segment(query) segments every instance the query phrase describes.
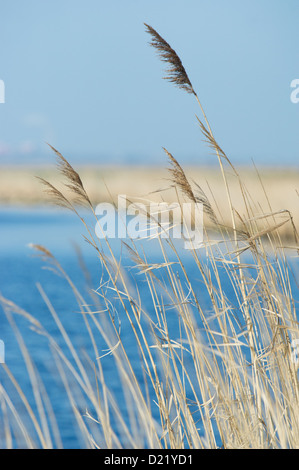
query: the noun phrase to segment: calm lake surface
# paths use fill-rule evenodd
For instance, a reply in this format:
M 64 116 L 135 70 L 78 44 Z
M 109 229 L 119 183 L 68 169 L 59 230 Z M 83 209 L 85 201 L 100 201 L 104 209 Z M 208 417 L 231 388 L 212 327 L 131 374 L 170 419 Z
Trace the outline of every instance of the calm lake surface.
M 93 248 L 84 241 L 82 234 L 86 235 L 84 228 L 74 214 L 63 210 L 40 207 L 34 209 L 1 207 L 0 212 L 0 293 L 37 319 L 57 342 L 68 357 L 72 360 L 59 331 L 36 284 L 41 285 L 77 350 L 83 356 L 86 352 L 94 361 L 95 355 L 74 295 L 64 279 L 49 269 L 49 264 L 35 255 L 37 253 L 28 246 L 32 243 L 42 245 L 52 252 L 82 294 L 88 296 L 88 288 L 96 289 L 105 281 L 99 260 Z M 27 347 L 37 369 L 52 406 L 61 434 L 62 445 L 67 448 L 84 447 L 84 443 L 76 431 L 77 427 L 64 386 L 58 378 L 53 353 L 49 347 L 49 340 L 30 328 L 30 322 L 22 315 L 13 314 L 13 319 L 25 341 Z M 36 407 L 32 387 L 15 333 L 6 316 L 0 306 L 0 337 L 5 343 L 5 362 L 18 382 L 36 413 Z M 147 291 L 143 276 L 131 269 L 132 263 L 126 250 L 121 250 L 120 242 L 112 239 L 111 243 L 116 257 L 122 256 L 122 264 L 128 267 L 128 274 L 133 286 L 137 282 L 144 308 L 150 314 L 153 307 Z M 125 417 L 127 413 L 125 401 L 122 406 L 122 393 L 119 379 L 111 355 L 102 360 L 106 379 Z M 136 372 L 142 382 L 143 374 L 132 333 L 125 315 L 121 319 L 121 335 Z M 188 250 L 183 250 L 183 257 L 186 268 L 195 287 L 199 291 L 204 305 L 206 295 L 198 271 L 194 269 L 194 262 Z M 22 416 L 24 406 L 2 366 L 0 366 L 1 381 L 6 391 L 14 397 L 13 403 Z M 151 241 L 144 245 L 150 261 L 161 262 L 161 254 L 157 242 Z M 172 308 L 169 312 L 169 327 L 174 340 L 179 338 L 177 317 Z M 82 270 L 81 255 L 88 270 L 90 279 L 88 285 Z M 102 339 L 98 338 L 98 350 L 102 355 L 108 347 Z M 227 285 L 227 294 L 234 303 L 234 291 Z M 5 445 L 3 431 L 0 431 L 0 448 Z M 86 412 L 87 403 L 82 398 L 82 415 Z M 90 219 L 90 228 L 94 231 L 94 222 Z M 206 299 L 206 309 L 211 307 Z M 91 366 L 86 362 L 87 370 Z M 78 258 L 78 247 L 81 254 Z M 117 303 L 113 306 L 117 311 Z M 78 391 L 79 403 L 81 398 Z

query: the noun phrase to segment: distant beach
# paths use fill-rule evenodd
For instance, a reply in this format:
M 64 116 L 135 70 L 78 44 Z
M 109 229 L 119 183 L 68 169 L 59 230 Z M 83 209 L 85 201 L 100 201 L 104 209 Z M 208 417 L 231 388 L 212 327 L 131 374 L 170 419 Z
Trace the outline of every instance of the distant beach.
M 144 200 L 172 202 L 176 200 L 177 196 L 169 180 L 169 173 L 166 167 L 110 166 L 78 166 L 77 169 L 91 200 L 94 205 L 104 201 L 117 203 L 118 194 L 125 194 L 131 201 Z M 259 170 L 259 178 L 254 168 L 242 168 L 238 170 L 245 186 L 244 190 L 248 192 L 255 201 L 257 214 L 281 211 L 281 222 L 288 217 L 288 213 L 283 211 L 287 208 L 292 215 L 295 223 L 299 223 L 299 169 L 289 168 L 282 169 L 265 167 Z M 60 190 L 65 191 L 63 180 L 56 167 L 40 167 L 2 166 L 0 170 L 0 205 L 46 205 L 51 203 L 41 183 L 35 176 L 45 178 Z M 230 223 L 230 215 L 225 194 L 225 190 L 218 167 L 185 167 L 185 173 L 189 179 L 199 185 L 206 195 L 215 209 L 223 218 L 224 222 Z M 246 219 L 246 212 L 241 195 L 238 179 L 235 175 L 228 173 L 228 178 L 231 195 L 240 216 Z M 292 235 L 292 226 L 288 222 L 279 229 L 283 235 Z M 206 224 L 210 225 L 207 219 Z

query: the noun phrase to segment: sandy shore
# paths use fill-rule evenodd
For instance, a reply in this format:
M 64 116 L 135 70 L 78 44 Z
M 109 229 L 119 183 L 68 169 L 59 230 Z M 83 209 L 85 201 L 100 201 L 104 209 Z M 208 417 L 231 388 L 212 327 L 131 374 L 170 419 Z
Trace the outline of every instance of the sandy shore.
M 95 205 L 104 201 L 117 201 L 117 194 L 126 194 L 129 199 L 136 200 L 140 198 L 156 201 L 160 201 L 161 197 L 168 202 L 173 202 L 176 198 L 175 190 L 170 188 L 169 173 L 165 167 L 83 167 L 77 166 L 76 169 L 79 173 L 91 200 Z M 282 169 L 271 169 L 267 168 L 259 169 L 259 174 L 263 185 L 254 169 L 242 168 L 239 172 L 243 182 L 256 207 L 256 214 L 270 212 L 269 201 L 270 201 L 272 211 L 281 211 L 288 209 L 292 214 L 299 229 L 299 170 L 291 168 Z M 17 204 L 32 205 L 49 203 L 49 199 L 36 175 L 46 179 L 59 189 L 65 191 L 63 184 L 63 179 L 55 167 L 51 168 L 33 167 L 0 167 L 0 204 Z M 229 221 L 230 217 L 224 185 L 219 168 L 195 167 L 186 167 L 185 171 L 187 176 L 198 184 L 204 190 L 216 212 L 222 215 L 225 220 Z M 243 204 L 238 179 L 231 172 L 227 173 L 230 191 L 235 208 L 242 217 L 246 215 L 246 209 Z M 283 230 L 289 230 L 286 226 Z M 281 217 L 286 217 L 282 213 Z

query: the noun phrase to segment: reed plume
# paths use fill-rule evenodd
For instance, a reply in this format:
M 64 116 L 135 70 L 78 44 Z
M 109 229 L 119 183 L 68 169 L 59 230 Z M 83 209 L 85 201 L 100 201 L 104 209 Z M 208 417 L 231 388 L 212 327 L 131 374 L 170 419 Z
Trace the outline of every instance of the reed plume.
M 68 182 L 66 185 L 77 197 L 75 201 L 79 204 L 86 205 L 92 208 L 92 205 L 79 175 L 70 164 L 62 155 L 59 151 L 52 146 L 53 145 L 48 144 L 51 149 L 53 150 L 56 155 L 57 159 L 57 164 L 60 171 L 66 178 Z
M 148 24 L 144 23 L 146 27 L 146 31 L 151 35 L 152 39 L 150 45 L 154 47 L 158 52 L 160 56 L 162 61 L 167 62 L 170 66 L 167 72 L 167 76 L 163 78 L 168 80 L 173 83 L 177 86 L 196 96 L 195 92 L 181 60 L 177 54 L 165 40 L 159 35 L 157 31 Z
M 186 176 L 184 171 L 178 162 L 173 156 L 170 152 L 167 151 L 167 149 L 163 148 L 164 152 L 165 152 L 169 159 L 171 164 L 171 168 L 169 168 L 169 171 L 172 177 L 171 178 L 172 182 L 178 186 L 181 189 L 182 193 L 186 195 L 189 199 L 195 203 L 197 202 L 191 186 Z
M 68 199 L 63 195 L 64 194 L 49 182 L 43 178 L 38 176 L 36 177 L 45 187 L 45 191 L 51 198 L 53 202 L 54 203 L 59 206 L 69 209 L 73 211 L 74 209 L 72 205 Z
M 168 169 L 171 175 L 171 180 L 174 184 L 174 185 L 178 186 L 184 195 L 193 202 L 202 204 L 204 212 L 210 219 L 214 224 L 217 224 L 217 218 L 213 209 L 207 197 L 201 187 L 196 183 L 197 192 L 194 192 L 189 182 L 183 169 L 179 163 L 167 149 L 163 148 L 171 163 L 171 168 Z

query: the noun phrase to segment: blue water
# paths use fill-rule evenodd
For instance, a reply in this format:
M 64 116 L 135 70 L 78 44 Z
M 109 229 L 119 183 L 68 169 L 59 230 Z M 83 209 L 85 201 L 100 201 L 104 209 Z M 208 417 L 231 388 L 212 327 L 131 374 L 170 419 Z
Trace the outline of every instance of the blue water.
M 0 291 L 1 295 L 38 320 L 49 334 L 55 339 L 71 363 L 73 359 L 60 333 L 38 288 L 37 284 L 41 286 L 51 303 L 83 362 L 86 354 L 96 362 L 96 357 L 80 311 L 72 290 L 64 278 L 53 271 L 51 263 L 37 256 L 37 252 L 29 245 L 34 244 L 42 245 L 54 255 L 75 285 L 85 297 L 87 302 L 91 301 L 89 295 L 91 289 L 96 289 L 108 280 L 95 251 L 82 237 L 87 234 L 80 220 L 72 213 L 59 208 L 53 209 L 42 207 L 34 209 L 2 207 L 0 211 Z M 57 420 L 62 442 L 53 445 L 62 445 L 67 448 L 84 447 L 80 434 L 76 432 L 77 427 L 64 386 L 59 378 L 48 339 L 32 330 L 30 321 L 22 314 L 13 313 L 12 319 L 24 339 L 29 352 L 42 381 Z M 15 329 L 9 322 L 2 309 L 0 309 L 0 338 L 5 342 L 5 363 L 16 379 L 35 413 L 37 409 L 29 377 L 16 336 Z M 114 310 L 116 323 L 121 322 L 121 336 L 137 376 L 141 384 L 144 379 L 136 344 L 130 325 L 123 309 L 111 292 L 111 304 Z M 132 282 L 131 293 L 137 297 L 134 284 L 137 280 L 143 307 L 149 313 L 154 308 L 148 294 L 144 276 L 131 269 L 132 263 L 126 249 L 122 248 L 119 240 L 109 240 L 117 259 L 121 257 L 123 266 L 128 267 L 126 275 Z M 126 419 L 127 411 L 118 374 L 111 356 L 108 356 L 102 361 L 106 380 L 118 403 L 122 414 Z M 13 400 L 17 410 L 27 423 L 27 414 L 24 406 L 5 372 L 1 369 L 1 381 Z M 161 255 L 157 241 L 152 241 L 145 248 L 150 262 L 161 262 Z M 177 316 L 172 307 L 168 317 L 168 325 L 172 339 L 177 339 L 179 335 Z M 94 327 L 99 354 L 105 354 L 108 346 Z M 87 409 L 92 414 L 92 405 L 78 395 L 78 402 L 82 401 L 82 415 Z M 94 372 L 86 359 L 86 370 L 95 389 L 97 385 L 94 379 Z M 83 214 L 89 224 L 90 230 L 94 236 L 94 221 L 87 214 Z M 15 430 L 17 445 L 25 445 L 19 432 Z M 82 270 L 82 258 L 88 273 L 88 282 Z M 154 412 L 158 418 L 159 414 L 155 405 Z M 35 435 L 36 441 L 39 446 L 39 440 Z
M 95 251 L 83 238 L 86 233 L 83 226 L 74 214 L 61 209 L 39 208 L 33 209 L 1 207 L 0 215 L 0 294 L 11 301 L 38 320 L 60 347 L 68 359 L 73 363 L 73 359 L 41 294 L 38 285 L 44 290 L 84 364 L 92 386 L 97 387 L 92 366 L 87 356 L 94 362 L 97 360 L 82 316 L 72 290 L 64 278 L 53 271 L 51 263 L 35 255 L 36 251 L 28 246 L 33 243 L 45 246 L 56 258 L 89 304 L 93 301 L 89 293 L 108 281 Z M 56 442 L 54 434 L 51 430 L 54 445 L 69 448 L 85 447 L 86 443 L 81 439 L 66 391 L 57 371 L 55 356 L 47 338 L 32 329 L 32 325 L 22 312 L 12 314 L 12 326 L 0 306 L 0 338 L 5 342 L 5 363 L 15 377 L 26 396 L 33 411 L 37 414 L 37 407 L 29 377 L 16 336 L 15 325 L 20 331 L 40 377 L 44 388 L 43 397 L 48 396 L 59 427 L 62 442 Z M 116 257 L 121 259 L 132 287 L 131 294 L 138 300 L 137 285 L 142 301 L 142 307 L 155 320 L 153 305 L 148 290 L 144 275 L 140 275 L 136 269 L 132 269 L 132 262 L 127 251 L 118 240 L 111 240 L 111 244 Z M 135 372 L 142 385 L 144 381 L 144 375 L 136 345 L 129 322 L 122 307 L 112 291 L 107 291 L 117 326 L 121 321 L 121 336 Z M 107 356 L 101 361 L 106 381 L 115 398 L 124 417 L 129 423 L 128 410 L 123 394 L 120 380 L 112 356 Z M 182 254 L 185 266 L 202 305 L 208 312 L 210 308 L 209 302 L 198 271 L 194 269 L 194 260 L 189 252 L 178 245 L 178 250 Z M 15 388 L 4 369 L 0 367 L 1 383 L 11 398 L 17 411 L 28 423 L 28 414 Z M 180 336 L 179 321 L 175 307 L 166 306 L 169 331 L 172 339 L 177 340 Z M 74 382 L 69 382 L 79 404 L 79 409 L 82 415 L 87 411 L 92 414 L 93 406 L 75 387 Z M 150 261 L 161 262 L 161 254 L 157 241 L 142 244 Z M 95 327 L 91 326 L 100 355 L 105 353 L 108 346 Z M 17 427 L 12 425 L 12 435 L 17 445 L 26 445 Z M 233 306 L 234 302 L 234 291 L 227 282 L 226 294 Z M 96 440 L 99 433 L 99 427 L 95 422 L 91 428 Z M 86 215 L 92 234 L 94 230 L 94 220 Z M 0 448 L 5 446 L 4 436 L 0 430 Z M 159 414 L 157 408 L 153 403 L 152 410 L 158 420 Z M 38 438 L 32 430 L 36 446 L 41 446 Z M 182 276 L 181 268 L 175 267 L 176 276 Z M 88 273 L 87 277 L 82 268 L 82 258 Z M 3 417 L 0 410 L 0 429 L 3 427 Z M 98 314 L 99 322 L 104 319 L 103 314 Z M 191 359 L 186 355 L 186 367 Z M 169 250 L 169 256 L 175 260 L 173 253 Z M 151 396 L 152 402 L 157 397 Z M 8 416 L 14 413 L 10 410 Z

